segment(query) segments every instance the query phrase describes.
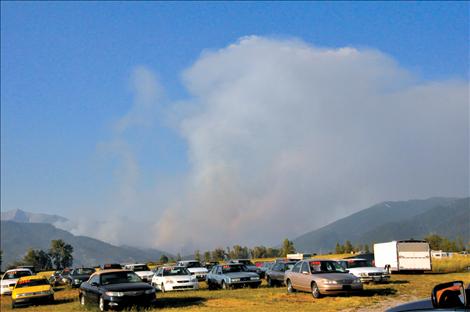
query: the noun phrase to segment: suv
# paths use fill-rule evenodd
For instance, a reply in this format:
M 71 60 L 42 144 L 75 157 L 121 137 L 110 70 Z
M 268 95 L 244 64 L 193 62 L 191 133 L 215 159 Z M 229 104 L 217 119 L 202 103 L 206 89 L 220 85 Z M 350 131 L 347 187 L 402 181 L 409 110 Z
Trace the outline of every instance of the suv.
M 187 268 L 191 275 L 195 275 L 198 281 L 202 281 L 206 280 L 206 277 L 208 273 L 208 271 L 199 261 L 195 260 L 185 260 L 181 261 L 177 261 L 176 266 L 181 266 Z

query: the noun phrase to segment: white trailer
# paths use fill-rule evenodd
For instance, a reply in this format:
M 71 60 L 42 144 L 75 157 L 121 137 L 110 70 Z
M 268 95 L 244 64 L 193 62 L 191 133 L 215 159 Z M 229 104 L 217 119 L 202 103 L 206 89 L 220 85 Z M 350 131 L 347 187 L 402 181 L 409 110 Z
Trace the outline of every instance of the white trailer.
M 431 254 L 431 250 L 428 242 L 424 241 L 410 240 L 405 241 L 393 241 L 391 242 L 374 244 L 374 249 L 375 267 L 389 267 L 391 272 L 423 272 L 432 270 Z

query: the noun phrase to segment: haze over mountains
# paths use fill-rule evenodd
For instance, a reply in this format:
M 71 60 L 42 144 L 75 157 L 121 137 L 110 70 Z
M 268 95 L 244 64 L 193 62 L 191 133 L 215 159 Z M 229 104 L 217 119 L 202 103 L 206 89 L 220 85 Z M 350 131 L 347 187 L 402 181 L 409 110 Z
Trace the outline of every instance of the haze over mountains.
M 470 198 L 448 198 L 436 197 L 422 200 L 397 201 L 393 202 L 389 201 L 380 203 L 293 239 L 297 251 L 322 253 L 334 250 L 336 243 L 343 243 L 348 239 L 354 244 L 365 244 L 410 238 L 421 239 L 432 232 L 453 239 L 461 238 L 466 242 L 470 236 Z M 52 215 L 31 213 L 20 210 L 6 211 L 1 213 L 1 248 L 3 252 L 3 259 L 2 268 L 16 260 L 21 259 L 29 248 L 42 249 L 48 249 L 52 239 L 62 239 L 74 247 L 74 265 L 83 265 L 88 266 L 108 262 L 127 262 L 156 261 L 163 254 L 171 254 L 155 249 L 146 249 L 124 246 L 116 246 L 90 237 L 74 235 L 53 225 L 68 221 L 64 217 Z
M 452 239 L 462 238 L 466 242 L 470 236 L 470 198 L 459 199 L 455 198 L 443 198 L 438 197 L 422 200 L 417 200 L 386 202 L 380 203 L 320 228 L 300 236 L 293 240 L 297 250 L 308 252 L 322 252 L 334 250 L 337 241 L 341 244 L 348 240 L 355 244 L 370 244 L 374 242 L 381 242 L 404 239 L 421 239 L 432 232 Z

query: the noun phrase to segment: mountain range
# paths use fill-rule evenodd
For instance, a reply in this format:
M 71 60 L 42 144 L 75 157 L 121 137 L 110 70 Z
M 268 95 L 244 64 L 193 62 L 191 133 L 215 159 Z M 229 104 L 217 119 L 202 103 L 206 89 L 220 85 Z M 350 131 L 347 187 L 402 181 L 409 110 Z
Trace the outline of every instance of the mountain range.
M 172 254 L 155 249 L 145 249 L 126 246 L 116 246 L 99 240 L 84 236 L 76 236 L 67 231 L 56 228 L 53 223 L 67 221 L 67 219 L 59 216 L 29 213 L 19 210 L 2 212 L 1 231 L 2 270 L 15 261 L 21 259 L 25 254 L 29 248 L 48 250 L 50 246 L 51 240 L 60 239 L 73 246 L 74 265 L 79 266 L 92 266 L 104 263 L 130 263 L 155 261 L 159 259 L 162 254 L 169 256 Z
M 371 244 L 375 242 L 384 242 L 411 238 L 420 239 L 431 233 L 437 234 L 452 239 L 460 238 L 467 242 L 470 237 L 470 198 L 446 198 L 436 197 L 422 200 L 384 202 L 365 209 L 320 228 L 297 237 L 293 241 L 297 250 L 305 252 L 315 252 L 319 253 L 334 250 L 336 243 L 342 244 L 348 239 L 353 245 L 362 244 Z

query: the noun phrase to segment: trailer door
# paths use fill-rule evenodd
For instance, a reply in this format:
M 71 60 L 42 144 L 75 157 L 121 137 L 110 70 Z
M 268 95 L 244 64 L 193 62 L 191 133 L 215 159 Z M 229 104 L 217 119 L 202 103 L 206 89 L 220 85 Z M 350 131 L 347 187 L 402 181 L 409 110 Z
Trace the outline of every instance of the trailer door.
M 431 266 L 430 249 L 428 243 L 420 242 L 404 242 L 402 243 L 398 243 L 399 269 L 400 270 L 431 270 Z

